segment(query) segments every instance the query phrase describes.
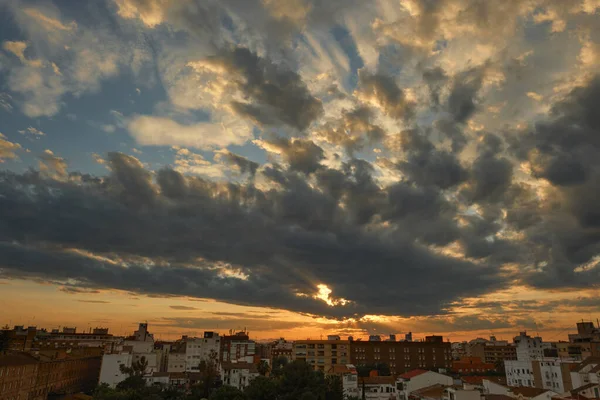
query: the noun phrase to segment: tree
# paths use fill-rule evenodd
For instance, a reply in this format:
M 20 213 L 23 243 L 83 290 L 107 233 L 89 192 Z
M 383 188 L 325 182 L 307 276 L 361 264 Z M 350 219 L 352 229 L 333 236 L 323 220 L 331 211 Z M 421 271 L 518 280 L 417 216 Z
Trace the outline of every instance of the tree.
M 319 398 L 324 398 L 326 389 L 324 377 L 321 372 L 315 372 L 312 366 L 303 361 L 296 360 L 286 365 L 283 369 L 280 380 L 279 391 L 279 395 L 278 399 L 285 400 L 297 400 L 307 392 L 310 392 Z
M 288 363 L 288 359 L 284 356 L 280 356 L 273 360 L 273 363 L 271 369 L 271 374 L 278 376 L 282 374 L 281 373 L 283 369 Z
M 261 360 L 257 367 L 258 372 L 263 376 L 266 376 L 267 374 L 270 370 L 269 364 L 264 360 Z
M 504 360 L 500 359 L 495 362 L 495 371 L 499 374 L 504 375 L 505 373 L 505 365 Z
M 214 391 L 210 394 L 209 400 L 248 400 L 247 396 L 243 392 L 238 389 L 234 387 L 225 385 Z
M 146 359 L 144 355 L 138 360 L 133 362 L 130 368 L 122 364 L 120 365 L 120 369 L 121 373 L 129 375 L 130 377 L 137 376 L 143 376 L 146 374 L 146 370 L 148 365 L 148 361 Z
M 343 384 L 340 376 L 335 375 L 331 375 L 326 378 L 326 391 L 325 400 L 344 400 Z
M 279 387 L 278 388 L 279 379 L 268 378 L 263 376 L 259 376 L 250 381 L 250 385 L 246 387 L 244 392 L 249 400 L 271 400 L 277 398 Z
M 201 390 L 203 397 L 208 398 L 212 392 L 218 385 L 218 379 L 220 375 L 218 368 L 218 353 L 213 350 L 210 354 L 208 360 L 202 360 L 199 365 L 199 371 L 202 377 L 199 387 Z
M 384 363 L 373 363 L 371 364 L 361 364 L 356 367 L 357 371 L 359 377 L 368 377 L 373 370 L 377 371 L 379 376 L 390 376 L 391 372 L 389 366 Z
M 1 354 L 8 350 L 10 345 L 10 332 L 7 327 L 1 329 L 0 332 L 0 354 Z
M 128 377 L 122 381 L 117 384 L 117 391 L 126 391 L 128 390 L 139 391 L 146 387 L 146 383 L 143 377 L 139 375 L 134 375 Z

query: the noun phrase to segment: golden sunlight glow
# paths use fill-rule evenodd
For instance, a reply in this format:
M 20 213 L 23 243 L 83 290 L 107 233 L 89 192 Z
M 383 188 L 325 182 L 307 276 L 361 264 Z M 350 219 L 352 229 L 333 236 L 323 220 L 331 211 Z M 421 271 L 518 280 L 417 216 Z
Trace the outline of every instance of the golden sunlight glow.
M 327 285 L 323 284 L 317 284 L 318 293 L 313 296 L 313 298 L 321 300 L 328 304 L 330 306 L 346 305 L 349 301 L 345 299 L 341 298 L 337 299 L 330 297 L 332 291 Z

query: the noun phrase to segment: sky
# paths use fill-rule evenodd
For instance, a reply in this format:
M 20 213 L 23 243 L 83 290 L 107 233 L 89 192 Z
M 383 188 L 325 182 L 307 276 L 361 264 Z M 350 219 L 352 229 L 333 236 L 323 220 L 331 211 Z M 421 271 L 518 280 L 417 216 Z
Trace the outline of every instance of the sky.
M 245 328 L 256 338 L 317 338 L 326 334 L 361 335 L 414 332 L 417 337 L 435 333 L 454 341 L 493 334 L 508 340 L 524 329 L 550 340 L 565 339 L 578 320 L 600 318 L 600 69 L 600 0 L 142 0 L 52 1 L 0 0 L 0 323 L 45 326 L 109 327 L 114 333 L 130 333 L 143 320 L 161 337 Z

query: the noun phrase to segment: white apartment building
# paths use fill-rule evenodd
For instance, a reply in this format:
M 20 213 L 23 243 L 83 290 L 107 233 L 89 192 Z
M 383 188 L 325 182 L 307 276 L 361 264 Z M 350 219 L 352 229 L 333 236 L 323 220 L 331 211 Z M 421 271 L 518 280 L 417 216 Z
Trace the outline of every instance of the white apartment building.
M 561 365 L 568 363 L 563 360 L 555 358 L 545 358 L 541 360 L 534 362 L 534 370 L 539 368 L 539 376 L 541 376 L 541 382 L 537 383 L 537 387 L 541 387 L 559 393 L 563 393 L 570 389 L 565 387 L 565 381 L 563 375 L 563 369 Z
M 544 357 L 544 349 L 552 347 L 550 343 L 544 343 L 541 337 L 531 337 L 524 332 L 520 332 L 519 336 L 514 337 L 513 341 L 517 349 L 517 361 L 526 361 L 539 360 Z
M 203 361 L 208 361 L 213 353 L 217 355 L 217 361 L 220 348 L 220 338 L 217 332 L 204 332 L 204 338 L 185 338 L 186 344 L 186 371 L 191 372 L 198 371 L 200 362 Z
M 168 356 L 168 361 L 167 372 L 171 373 L 172 372 L 186 372 L 186 353 L 182 352 L 171 352 Z
M 522 386 L 531 387 L 535 387 L 534 377 L 534 373 L 531 360 L 521 361 L 523 360 L 505 360 L 505 370 L 507 381 L 507 385 L 513 387 Z
M 228 359 L 232 362 L 245 362 L 252 363 L 254 360 L 254 356 L 256 353 L 256 343 L 253 341 L 247 340 L 235 341 L 231 341 L 230 349 L 232 353 L 226 358 L 225 354 L 223 357 L 224 359 Z
M 481 400 L 481 394 L 478 390 L 472 389 L 461 388 L 453 387 L 447 387 L 444 391 L 443 395 L 442 400 Z
M 227 362 L 223 362 L 220 367 L 221 377 L 223 384 L 235 387 L 241 390 L 248 386 L 251 380 L 259 376 L 256 365 L 252 363 L 236 362 L 238 363 Z
M 368 400 L 393 400 L 397 399 L 397 391 L 395 379 L 391 376 L 374 376 L 372 377 L 368 377 L 360 378 L 358 384 L 358 397 L 363 399 L 363 389 L 364 391 L 364 398 Z
M 117 384 L 126 379 L 128 375 L 121 373 L 120 366 L 131 367 L 133 358 L 132 354 L 125 353 L 123 354 L 107 354 L 103 355 L 99 380 L 100 385 L 104 383 L 108 385 L 112 388 L 116 388 Z
M 580 363 L 580 364 L 575 370 L 570 372 L 571 381 L 574 389 L 584 386 L 592 384 L 600 384 L 600 359 L 594 358 L 590 358 Z
M 407 400 L 411 392 L 438 384 L 441 385 L 449 386 L 453 384 L 453 377 L 448 376 L 431 371 L 417 369 L 405 373 L 397 377 L 396 387 L 398 393 L 397 398 L 401 400 Z

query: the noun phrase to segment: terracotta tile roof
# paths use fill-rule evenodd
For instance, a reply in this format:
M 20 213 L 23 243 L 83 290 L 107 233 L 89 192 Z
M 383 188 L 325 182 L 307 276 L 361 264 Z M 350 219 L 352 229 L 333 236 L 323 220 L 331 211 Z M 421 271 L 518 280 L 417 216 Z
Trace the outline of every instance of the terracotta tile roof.
M 349 368 L 348 365 L 335 364 L 327 372 L 331 374 L 346 374 L 351 373 L 355 374 L 357 373 L 356 369 L 352 366 L 350 366 L 354 368 Z
M 0 355 L 0 366 L 19 366 L 39 363 L 40 361 L 36 358 L 28 354 L 24 353 L 9 353 L 11 354 Z
M 483 379 L 485 379 L 489 377 L 479 376 L 463 376 L 459 378 L 464 382 L 464 383 L 476 385 L 482 385 L 483 383 Z
M 498 394 L 486 394 L 485 397 L 486 400 L 513 400 L 515 399 L 511 397 L 506 395 Z
M 587 366 L 591 364 L 600 364 L 600 357 L 588 357 L 587 359 L 582 362 L 578 364 L 575 364 L 579 366 L 576 369 L 577 372 L 581 371 L 583 369 Z
M 521 395 L 524 397 L 528 398 L 532 398 L 540 395 L 549 391 L 548 389 L 545 389 L 533 387 L 511 387 L 510 390 L 513 394 L 517 395 Z
M 588 389 L 600 385 L 597 383 L 588 383 L 588 384 L 581 386 L 570 391 L 570 393 L 574 395 L 575 394 L 579 392 L 584 391 Z
M 421 397 L 436 398 L 441 399 L 443 395 L 445 390 L 449 386 L 438 384 L 430 386 L 411 392 L 410 395 L 412 396 L 416 395 L 417 397 Z
M 224 370 L 239 369 L 248 369 L 252 372 L 257 372 L 257 367 L 256 365 L 252 363 L 240 362 L 236 363 L 228 362 L 224 362 L 220 364 L 222 365 L 221 366 Z
M 501 376 L 482 376 L 483 380 L 486 380 L 494 383 L 499 385 L 506 386 L 506 378 Z
M 425 373 L 430 371 L 420 369 L 417 369 L 410 371 L 403 374 L 398 377 L 405 379 L 410 379 Z
M 372 377 L 363 377 L 359 378 L 359 384 L 362 384 L 363 382 L 367 385 L 372 384 L 374 385 L 379 384 L 394 384 L 395 380 L 393 376 L 374 376 Z

